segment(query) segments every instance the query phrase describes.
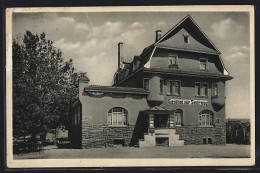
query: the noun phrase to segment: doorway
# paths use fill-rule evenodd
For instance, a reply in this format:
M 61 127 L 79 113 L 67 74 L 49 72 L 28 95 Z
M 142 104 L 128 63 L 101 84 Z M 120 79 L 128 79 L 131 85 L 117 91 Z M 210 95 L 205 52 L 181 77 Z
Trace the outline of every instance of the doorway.
M 169 122 L 170 124 L 169 118 L 169 114 L 155 114 L 154 117 L 154 127 L 157 128 L 169 128 Z

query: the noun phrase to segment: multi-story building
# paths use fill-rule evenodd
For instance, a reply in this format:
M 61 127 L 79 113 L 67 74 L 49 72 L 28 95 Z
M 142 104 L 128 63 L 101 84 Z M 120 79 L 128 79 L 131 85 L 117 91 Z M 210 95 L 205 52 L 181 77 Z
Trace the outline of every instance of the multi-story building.
M 171 146 L 175 146 L 187 144 L 226 144 L 225 107 L 225 85 L 226 81 L 232 79 L 225 67 L 221 58 L 221 53 L 190 16 L 188 15 L 162 37 L 160 29 L 156 31 L 155 42 L 151 45 L 144 49 L 140 56 L 135 56 L 132 62 L 128 63 L 124 62 L 121 55 L 123 43 L 118 43 L 118 69 L 114 77 L 114 82 L 113 86 L 97 86 L 89 85 L 89 79 L 83 76 L 79 81 L 79 99 L 72 107 L 72 129 L 70 133 L 73 145 L 77 147 L 87 148 L 92 147 L 103 147 L 117 145 L 137 146 L 141 147 L 161 145 Z

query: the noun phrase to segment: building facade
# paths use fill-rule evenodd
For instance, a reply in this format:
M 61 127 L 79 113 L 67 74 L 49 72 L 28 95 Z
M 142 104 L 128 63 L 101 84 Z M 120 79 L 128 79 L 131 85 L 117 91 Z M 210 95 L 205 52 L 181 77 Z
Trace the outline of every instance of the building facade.
M 232 79 L 225 67 L 221 58 L 221 53 L 190 16 L 188 15 L 162 37 L 160 29 L 156 31 L 155 42 L 151 45 L 144 49 L 140 56 L 135 56 L 132 62 L 124 62 L 122 55 L 122 49 L 123 43 L 118 43 L 118 69 L 114 76 L 114 82 L 113 86 L 99 86 L 89 85 L 89 79 L 84 76 L 79 79 L 79 100 L 72 106 L 71 113 L 71 127 L 70 134 L 73 146 L 77 148 L 107 147 L 116 145 L 145 147 L 152 146 L 177 146 L 189 144 L 226 144 L 225 105 L 225 85 L 227 81 Z

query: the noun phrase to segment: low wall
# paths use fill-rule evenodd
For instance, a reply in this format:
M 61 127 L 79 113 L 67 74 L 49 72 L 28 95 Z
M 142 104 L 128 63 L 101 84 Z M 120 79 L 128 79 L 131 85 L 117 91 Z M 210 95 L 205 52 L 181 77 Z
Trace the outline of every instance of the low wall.
M 123 127 L 115 127 L 109 126 L 105 124 L 101 125 L 89 125 L 85 123 L 82 123 L 82 148 L 96 148 L 113 147 L 114 145 L 114 140 L 121 141 L 123 141 L 122 145 L 125 146 L 129 146 L 131 142 L 133 134 L 134 129 L 135 125 L 131 125 Z
M 119 141 L 123 141 L 122 146 L 129 146 L 133 145 L 137 143 L 137 141 L 140 137 L 136 138 L 134 134 L 135 125 L 131 125 L 123 127 L 117 127 L 109 126 L 105 124 L 97 125 L 89 125 L 83 122 L 82 125 L 82 148 L 97 148 L 112 147 L 117 144 L 114 143 L 115 140 Z M 208 143 L 208 138 L 211 138 L 211 143 L 215 145 L 226 145 L 226 132 L 225 125 L 218 125 L 211 127 L 200 127 L 196 125 L 186 125 L 184 126 L 175 127 L 176 131 L 176 134 L 179 134 L 179 139 L 184 141 L 185 145 L 195 144 L 199 145 L 203 143 L 206 138 Z
M 194 144 L 203 144 L 203 139 L 208 138 L 206 139 L 211 138 L 212 142 L 212 144 L 219 145 L 225 145 L 226 143 L 226 129 L 225 125 L 218 125 L 211 127 L 202 127 L 195 125 L 184 125 L 186 126 L 182 126 L 176 127 L 176 133 L 179 134 L 180 138 L 178 139 L 186 141 L 184 143 L 185 145 Z

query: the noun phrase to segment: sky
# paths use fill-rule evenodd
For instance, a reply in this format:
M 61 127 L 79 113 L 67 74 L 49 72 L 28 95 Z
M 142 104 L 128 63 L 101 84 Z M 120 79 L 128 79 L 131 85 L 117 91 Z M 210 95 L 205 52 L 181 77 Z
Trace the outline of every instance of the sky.
M 123 56 L 130 61 L 135 55 L 140 55 L 144 48 L 155 42 L 155 30 L 160 29 L 163 35 L 185 17 L 189 14 L 220 51 L 222 54 L 221 56 L 227 70 L 234 79 L 226 82 L 226 118 L 249 118 L 250 108 L 249 109 L 250 89 L 249 83 L 250 73 L 250 66 L 249 13 L 245 12 L 148 12 L 72 12 L 68 13 L 47 12 L 43 13 L 13 13 L 13 38 L 20 40 L 28 29 L 34 34 L 39 34 L 45 32 L 47 39 L 54 41 L 54 47 L 61 50 L 64 60 L 72 59 L 77 72 L 86 72 L 90 80 L 90 84 L 99 85 L 111 85 L 113 77 L 117 67 L 117 46 L 118 42 L 123 42 Z

